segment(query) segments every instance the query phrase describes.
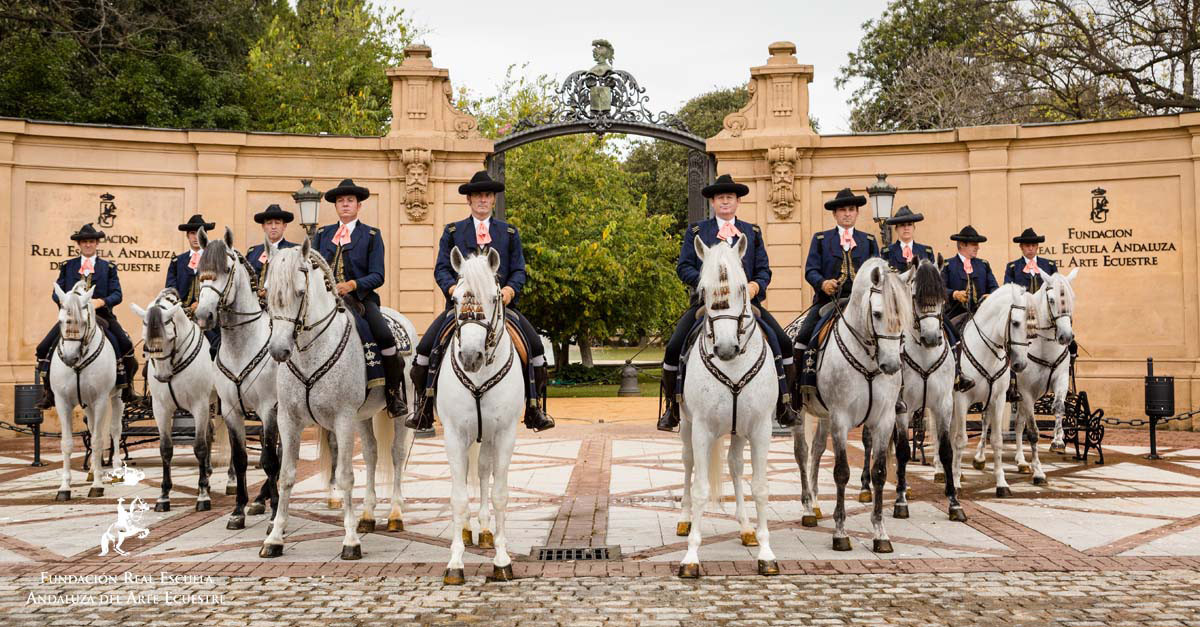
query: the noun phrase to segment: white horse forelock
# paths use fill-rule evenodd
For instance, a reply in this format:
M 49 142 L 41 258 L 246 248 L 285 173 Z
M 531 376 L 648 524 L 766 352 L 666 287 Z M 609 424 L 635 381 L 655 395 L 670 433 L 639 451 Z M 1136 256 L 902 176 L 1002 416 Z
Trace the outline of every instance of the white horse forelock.
M 741 260 L 738 256 L 735 248 L 726 242 L 721 242 L 707 249 L 703 263 L 701 267 L 698 286 L 702 294 L 709 295 L 717 293 L 718 288 L 722 286 L 743 286 L 748 283 Z
M 491 269 L 487 255 L 479 254 L 472 254 L 464 259 L 459 269 L 460 284 L 466 286 L 466 290 L 482 303 L 496 292 L 497 282 L 495 275 Z
M 857 276 L 879 270 L 882 278 L 880 288 L 883 306 L 883 326 L 875 327 L 877 331 L 888 334 L 898 334 L 901 329 L 910 327 L 912 323 L 911 298 L 909 289 L 896 273 L 892 272 L 887 262 L 880 258 L 871 258 L 857 270 Z M 869 320 L 871 316 L 870 291 L 873 285 L 871 281 L 854 281 L 846 313 L 857 312 L 863 317 L 856 321 Z

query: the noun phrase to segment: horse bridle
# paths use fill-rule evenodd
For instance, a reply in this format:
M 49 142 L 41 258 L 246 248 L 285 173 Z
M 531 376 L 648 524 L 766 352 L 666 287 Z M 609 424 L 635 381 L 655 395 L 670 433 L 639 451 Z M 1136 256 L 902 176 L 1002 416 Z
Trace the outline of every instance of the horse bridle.
M 750 299 L 747 288 L 744 284 L 741 288 L 743 299 L 743 307 L 738 315 L 728 314 L 712 314 L 712 311 L 723 311 L 730 308 L 727 300 L 722 303 L 715 303 L 709 308 L 706 317 L 706 335 L 710 342 L 715 341 L 715 322 L 719 320 L 735 320 L 737 325 L 735 337 L 738 347 L 737 355 L 743 355 L 748 349 L 750 341 L 753 335 L 752 330 L 754 325 Z M 748 325 L 743 326 L 743 320 L 748 318 L 752 322 Z M 745 340 L 741 339 L 745 333 Z
M 151 360 L 166 361 L 170 366 L 170 373 L 165 377 L 156 372 L 154 376 L 156 380 L 167 385 L 171 397 L 177 408 L 184 407 L 177 398 L 173 386 L 173 379 L 190 365 L 199 353 L 203 343 L 201 334 L 197 326 L 193 323 L 189 337 L 182 345 L 191 346 L 190 350 L 185 351 L 184 356 L 180 361 L 176 362 L 175 357 L 179 352 L 179 343 L 175 340 L 179 335 L 173 334 L 172 351 L 164 357 L 155 357 L 147 351 L 147 355 Z M 175 322 L 173 318 L 163 322 L 164 327 L 169 323 L 175 331 Z
M 505 317 L 505 307 L 500 291 L 498 287 L 494 295 L 496 306 L 490 319 L 484 314 L 483 309 L 472 292 L 465 291 L 460 302 L 456 303 L 454 340 L 461 346 L 461 332 L 466 326 L 477 325 L 484 328 L 486 334 L 485 347 L 485 365 L 490 365 L 494 362 L 503 329 L 503 321 Z
M 915 294 L 912 298 L 914 317 L 913 326 L 914 334 L 917 338 L 917 342 L 923 346 L 925 345 L 920 334 L 920 322 L 927 318 L 934 318 L 937 320 L 939 329 L 943 329 L 945 324 L 944 319 L 943 307 L 939 304 L 932 308 L 935 313 L 922 313 L 922 309 L 918 304 Z M 927 348 L 933 348 L 928 345 Z
M 877 355 L 879 340 L 891 340 L 900 341 L 903 336 L 900 334 L 890 335 L 880 334 L 877 330 L 875 322 L 874 311 L 870 304 L 870 298 L 868 298 L 868 313 L 867 317 L 870 321 L 871 333 L 870 339 L 864 339 L 854 328 L 847 324 L 846 327 L 871 360 L 877 361 Z M 870 288 L 870 294 L 878 294 L 882 295 L 882 289 L 874 286 Z M 841 307 L 839 301 L 835 299 L 838 309 L 839 317 L 844 317 L 844 312 Z
M 1042 331 L 1051 331 L 1056 329 L 1057 321 L 1062 318 L 1066 318 L 1073 323 L 1073 312 L 1066 311 L 1065 302 L 1060 313 L 1056 314 L 1050 304 L 1050 293 L 1048 289 L 1043 298 L 1047 315 L 1050 321 L 1048 325 L 1044 327 L 1039 325 L 1034 327 L 1036 332 L 1034 336 L 1051 341 L 1055 341 L 1056 337 L 1046 337 L 1041 334 Z
M 979 337 L 984 341 L 985 345 L 989 350 L 993 356 L 1002 361 L 1007 365 L 1011 357 L 1011 349 L 1015 346 L 1024 346 L 1028 347 L 1030 343 L 1028 340 L 1024 342 L 1017 342 L 1012 340 L 1011 334 L 1012 310 L 1028 311 L 1026 306 L 1018 305 L 1014 303 L 1009 307 L 1009 314 L 1006 318 L 1005 325 L 1005 335 L 1004 344 L 995 343 L 989 338 L 984 335 L 974 316 L 972 316 L 971 321 L 975 328 Z
M 304 323 L 307 312 L 309 300 L 309 292 L 307 288 L 308 276 L 310 269 L 307 260 L 300 267 L 300 272 L 305 276 L 306 288 L 301 296 L 295 316 L 290 318 L 286 316 L 278 315 L 271 316 L 271 320 L 277 320 L 285 322 L 289 322 L 293 325 L 292 338 L 297 347 L 298 352 L 304 352 L 311 348 L 315 343 L 330 327 L 335 317 L 336 313 L 342 309 L 337 303 L 335 293 L 335 304 L 326 315 L 309 326 Z M 319 327 L 322 329 L 306 344 L 301 347 L 300 340 L 300 335 L 305 332 L 313 330 Z M 328 292 L 333 293 L 332 287 L 329 283 L 328 277 L 325 277 L 324 283 Z
M 66 365 L 65 357 L 62 351 L 62 343 L 68 341 L 81 343 L 80 351 L 85 351 L 94 338 L 98 327 L 94 318 L 94 311 L 90 306 L 84 305 L 87 313 L 84 323 L 85 330 L 81 337 L 75 338 L 69 336 L 64 328 L 60 334 L 60 341 L 56 348 L 59 359 Z M 80 407 L 86 411 L 88 407 L 82 396 L 81 377 L 81 372 L 97 358 L 103 351 L 105 342 L 102 340 L 97 346 L 96 350 L 91 353 L 82 355 L 75 365 L 69 367 L 75 374 L 77 388 L 76 392 Z
M 205 273 L 198 277 L 201 282 L 201 293 L 206 289 L 216 292 L 218 296 L 218 312 L 223 317 L 219 322 L 219 326 L 224 329 L 233 328 L 251 323 L 262 317 L 267 311 L 260 305 L 257 311 L 244 312 L 233 309 L 231 302 L 227 302 L 227 298 L 231 295 L 237 267 L 240 263 L 244 266 L 244 260 L 240 254 L 226 253 L 226 257 L 232 262 L 225 285 L 220 291 L 210 284 L 216 277 L 211 273 Z M 226 313 L 232 317 L 248 317 L 238 322 L 228 324 L 223 320 Z

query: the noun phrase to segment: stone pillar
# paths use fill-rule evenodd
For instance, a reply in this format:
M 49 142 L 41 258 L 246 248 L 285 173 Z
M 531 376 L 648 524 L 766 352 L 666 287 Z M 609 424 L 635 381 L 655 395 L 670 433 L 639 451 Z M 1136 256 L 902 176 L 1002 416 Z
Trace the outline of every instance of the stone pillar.
M 970 223 L 982 234 L 990 238 L 986 257 L 993 260 L 993 272 L 1003 273 L 1003 263 L 1019 255 L 1019 248 L 1014 253 L 1010 233 L 1016 233 L 1016 228 L 1020 223 L 1020 208 L 1015 204 L 1009 208 L 1007 182 L 1009 159 L 1009 145 L 1017 136 L 1017 125 L 998 125 L 963 128 L 957 130 L 958 139 L 966 144 L 968 149 L 969 204 L 958 208 L 958 220 L 960 228 Z
M 1184 282 L 1186 310 L 1185 315 L 1185 328 L 1194 330 L 1200 328 L 1200 288 L 1197 284 L 1200 273 L 1200 257 L 1195 246 L 1185 246 L 1180 248 L 1184 256 L 1184 272 L 1186 277 Z M 1182 113 L 1179 121 L 1190 133 L 1192 170 L 1191 185 L 1182 185 L 1183 196 L 1181 200 L 1185 207 L 1197 207 L 1200 202 L 1200 113 Z M 1176 412 L 1200 406 L 1200 339 L 1194 331 L 1180 339 L 1192 364 L 1190 369 L 1190 384 L 1184 389 L 1176 389 Z M 1200 243 L 1200 224 L 1195 211 L 1183 211 L 1182 232 L 1191 235 L 1192 241 Z M 1200 431 L 1200 417 L 1194 417 L 1188 427 L 1194 431 Z
M 191 213 L 200 213 L 208 220 L 218 223 L 215 236 L 220 237 L 227 225 L 245 242 L 245 197 L 236 193 L 239 149 L 246 143 L 246 135 L 241 133 L 189 132 L 189 139 L 196 151 L 196 195 L 194 212 L 180 207 L 181 221 L 186 220 Z M 184 250 L 182 237 L 178 250 Z
M 809 208 L 820 201 L 819 192 L 811 191 L 812 155 L 822 139 L 812 131 L 809 119 L 808 87 L 813 77 L 813 66 L 797 63 L 796 46 L 790 42 L 776 42 L 768 46 L 769 57 L 765 65 L 751 68 L 748 89 L 751 98 L 742 109 L 725 117 L 722 131 L 706 142 L 708 151 L 717 158 L 716 175 L 729 173 L 737 180 L 750 186 L 751 192 L 744 200 L 738 216 L 763 226 L 774 275 L 767 296 L 771 311 L 785 324 L 805 307 L 803 272 L 804 258 L 802 248 L 811 236 L 814 226 L 809 219 Z
M 470 179 L 474 172 L 484 168 L 484 160 L 493 150 L 493 142 L 480 136 L 475 118 L 454 107 L 453 90 L 447 69 L 433 67 L 431 47 L 412 44 L 405 49 L 405 58 L 400 66 L 386 70 L 392 85 L 392 118 L 389 133 L 381 142 L 389 160 L 392 233 L 398 234 L 389 243 L 390 254 L 402 269 L 387 281 L 391 302 L 404 302 L 406 311 L 419 312 L 411 317 L 420 332 L 445 305 L 432 278 L 439 238 L 446 222 L 463 218 L 467 213 L 465 200 L 457 194 L 457 187 Z

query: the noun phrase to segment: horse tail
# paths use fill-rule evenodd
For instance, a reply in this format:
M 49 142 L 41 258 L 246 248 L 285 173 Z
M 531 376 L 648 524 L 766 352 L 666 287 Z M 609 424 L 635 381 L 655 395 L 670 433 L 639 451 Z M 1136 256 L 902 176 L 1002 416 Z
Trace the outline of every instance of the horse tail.
M 717 438 L 710 446 L 708 470 L 708 492 L 709 496 L 708 505 L 715 509 L 719 509 L 722 495 L 722 470 L 725 466 L 725 452 L 726 446 L 723 438 Z M 740 480 L 739 477 L 733 480 Z
M 333 437 L 333 433 L 318 425 L 318 465 L 323 489 L 328 490 L 333 483 L 333 479 L 332 475 L 333 471 L 334 458 L 332 449 L 329 444 L 329 439 Z
M 372 418 L 372 426 L 377 445 L 377 451 L 376 478 L 380 481 L 380 485 L 387 486 L 391 485 L 396 470 L 393 465 L 391 452 L 396 435 L 394 425 L 394 420 L 384 411 L 379 411 Z

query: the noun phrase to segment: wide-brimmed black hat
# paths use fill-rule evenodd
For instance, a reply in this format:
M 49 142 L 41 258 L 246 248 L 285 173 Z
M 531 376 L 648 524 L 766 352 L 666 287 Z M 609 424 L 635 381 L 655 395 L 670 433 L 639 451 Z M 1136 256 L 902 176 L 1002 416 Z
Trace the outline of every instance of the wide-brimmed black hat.
M 702 188 L 701 192 L 704 197 L 708 198 L 712 198 L 716 195 L 726 193 L 735 193 L 739 198 L 748 194 L 749 190 L 748 186 L 735 182 L 729 174 L 723 174 L 717 178 L 715 182 Z
M 1039 235 L 1031 228 L 1027 228 L 1018 236 L 1013 238 L 1014 243 L 1024 244 L 1028 243 L 1029 244 L 1043 243 L 1046 239 L 1044 235 Z
M 325 192 L 324 199 L 331 203 L 336 202 L 337 198 L 342 196 L 353 195 L 361 202 L 369 198 L 370 194 L 369 189 L 361 186 L 356 185 L 352 179 L 346 178 L 338 186 Z
M 489 175 L 487 171 L 480 171 L 475 173 L 469 182 L 459 186 L 458 190 L 461 195 L 468 195 L 472 193 L 487 193 L 485 192 L 499 193 L 505 191 L 505 183 L 498 181 L 494 181 Z
M 824 208 L 831 211 L 843 207 L 851 206 L 858 207 L 865 205 L 867 201 L 866 197 L 860 195 L 856 195 L 848 188 L 842 188 L 833 199 L 824 203 Z
M 265 211 L 254 214 L 254 221 L 262 225 L 266 220 L 275 219 L 281 220 L 285 223 L 291 223 L 294 219 L 293 213 L 282 210 L 278 204 L 271 204 Z
M 979 234 L 970 224 L 961 229 L 959 233 L 949 236 L 952 241 L 968 243 L 979 243 L 986 242 L 987 238 Z
M 924 219 L 922 213 L 915 213 L 905 204 L 891 217 L 885 220 L 885 223 L 889 225 L 895 225 L 918 222 Z
M 178 229 L 185 232 L 196 231 L 202 227 L 207 231 L 212 232 L 215 228 L 215 222 L 205 222 L 205 221 L 201 214 L 194 214 L 187 222 L 179 225 Z
M 70 239 L 74 241 L 89 240 L 99 240 L 105 238 L 105 233 L 102 231 L 96 231 L 92 223 L 87 223 L 76 232 L 70 236 Z

